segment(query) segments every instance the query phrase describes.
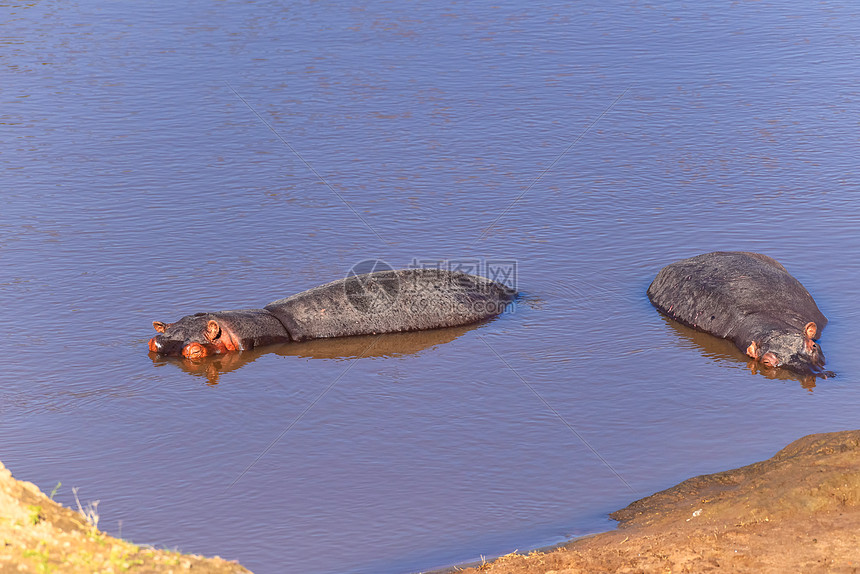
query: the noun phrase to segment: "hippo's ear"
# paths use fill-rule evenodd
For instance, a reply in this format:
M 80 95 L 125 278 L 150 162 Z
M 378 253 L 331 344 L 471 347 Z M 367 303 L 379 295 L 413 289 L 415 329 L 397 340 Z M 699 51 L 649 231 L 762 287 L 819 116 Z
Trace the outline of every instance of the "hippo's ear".
M 221 334 L 221 330 L 219 324 L 214 320 L 210 320 L 207 325 L 206 330 L 203 335 L 211 342 L 218 338 Z
M 156 331 L 160 333 L 164 333 L 168 325 L 162 322 L 158 321 L 153 321 L 153 326 Z
M 812 339 L 816 339 L 818 332 L 817 326 L 815 322 L 810 322 L 805 325 L 804 329 L 804 333 L 807 338 Z
M 746 350 L 746 354 L 750 357 L 757 360 L 761 354 L 761 350 L 758 344 L 753 340 L 749 345 Z

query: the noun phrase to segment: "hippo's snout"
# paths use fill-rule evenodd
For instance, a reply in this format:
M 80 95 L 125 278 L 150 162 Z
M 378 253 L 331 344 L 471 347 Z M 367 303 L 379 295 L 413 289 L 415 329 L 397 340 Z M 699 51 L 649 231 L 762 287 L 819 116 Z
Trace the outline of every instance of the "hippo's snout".
M 176 354 L 178 351 L 176 342 L 165 338 L 160 335 L 156 335 L 149 340 L 149 351 L 165 355 L 172 354 Z
M 197 359 L 205 357 L 215 353 L 211 346 L 195 342 L 188 343 L 184 341 L 171 340 L 161 335 L 156 335 L 149 340 L 149 350 L 160 355 L 175 356 L 182 356 L 189 359 Z
M 163 336 L 164 335 L 156 335 L 149 340 L 149 351 L 163 355 L 182 355 L 185 346 L 183 341 L 174 340 Z
M 174 323 L 152 322 L 157 334 L 149 340 L 149 350 L 160 355 L 169 356 L 180 356 L 190 359 L 197 359 L 219 353 L 219 347 L 210 343 L 217 336 L 206 337 L 211 329 L 210 324 L 218 325 L 204 313 L 194 315 L 185 317 Z M 218 332 L 220 336 L 220 327 Z
M 809 353 L 810 357 L 810 362 L 814 365 L 818 367 L 823 367 L 825 363 L 825 358 L 823 352 L 818 344 L 813 341 L 811 343 L 811 349 Z
M 826 378 L 833 375 L 824 369 L 825 361 L 825 357 L 819 348 L 816 353 L 805 355 L 796 355 L 790 358 L 785 366 L 794 371 L 803 374 L 809 374 Z
M 772 331 L 760 344 L 754 341 L 747 347 L 747 354 L 768 367 L 772 368 L 783 367 L 801 374 L 819 376 L 824 372 L 825 357 L 819 345 L 812 339 L 804 335 L 815 332 L 815 325 L 811 322 L 812 329 L 807 328 L 806 334 L 782 331 Z

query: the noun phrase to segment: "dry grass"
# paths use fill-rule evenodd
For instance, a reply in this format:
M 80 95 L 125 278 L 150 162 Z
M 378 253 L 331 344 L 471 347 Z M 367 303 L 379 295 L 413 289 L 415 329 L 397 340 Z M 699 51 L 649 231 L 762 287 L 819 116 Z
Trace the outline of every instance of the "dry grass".
M 77 506 L 79 513 L 93 529 L 98 529 L 99 516 L 97 508 L 100 501 L 98 500 L 87 503 L 86 509 L 82 506 L 78 496 L 78 488 L 73 486 L 72 490 Z

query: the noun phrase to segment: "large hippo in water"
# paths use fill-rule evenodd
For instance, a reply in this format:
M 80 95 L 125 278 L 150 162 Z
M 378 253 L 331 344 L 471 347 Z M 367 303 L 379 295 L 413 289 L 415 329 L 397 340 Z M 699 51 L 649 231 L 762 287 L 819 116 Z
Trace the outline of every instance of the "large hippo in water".
M 347 277 L 271 303 L 260 309 L 235 310 L 189 315 L 169 324 L 156 321 L 152 324 L 159 333 L 148 342 L 150 351 L 163 355 L 178 355 L 194 359 L 227 352 L 246 350 L 269 344 L 325 338 L 422 330 L 463 325 L 486 319 L 501 313 L 517 294 L 514 290 L 488 279 L 460 272 L 432 269 L 405 269 L 380 271 Z
M 783 367 L 800 373 L 824 376 L 833 374 L 823 371 L 824 356 L 816 341 L 828 321 L 806 289 L 777 261 L 765 255 L 746 252 L 714 252 L 675 262 L 662 269 L 647 290 L 648 297 L 657 309 L 675 320 L 702 331 L 733 341 L 737 347 L 754 359 L 769 367 Z

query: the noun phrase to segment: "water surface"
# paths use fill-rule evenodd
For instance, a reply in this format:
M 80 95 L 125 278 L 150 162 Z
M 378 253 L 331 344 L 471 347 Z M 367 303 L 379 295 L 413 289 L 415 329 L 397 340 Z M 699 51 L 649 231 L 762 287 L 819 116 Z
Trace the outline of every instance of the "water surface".
M 135 541 L 235 559 L 257 572 L 411 572 L 535 546 L 612 527 L 606 513 L 682 479 L 760 460 L 804 434 L 856 427 L 860 265 L 857 135 L 860 23 L 850 4 L 741 2 L 719 7 L 626 2 L 314 3 L 238 2 L 134 5 L 94 2 L 5 4 L 0 59 L 0 343 L 5 351 L 0 379 L 0 459 L 18 476 L 72 503 L 72 485 L 84 500 L 100 499 L 101 528 Z M 146 347 L 153 320 L 171 321 L 191 312 L 254 307 L 337 278 L 367 258 L 398 267 L 441 260 L 516 267 L 521 300 L 504 315 L 483 325 L 417 336 L 387 336 L 369 353 L 363 340 L 278 348 L 200 367 L 150 359 Z M 837 378 L 809 383 L 751 372 L 740 351 L 664 320 L 649 304 L 644 291 L 659 269 L 673 260 L 719 249 L 761 251 L 779 260 L 810 290 L 830 322 L 820 341 Z

